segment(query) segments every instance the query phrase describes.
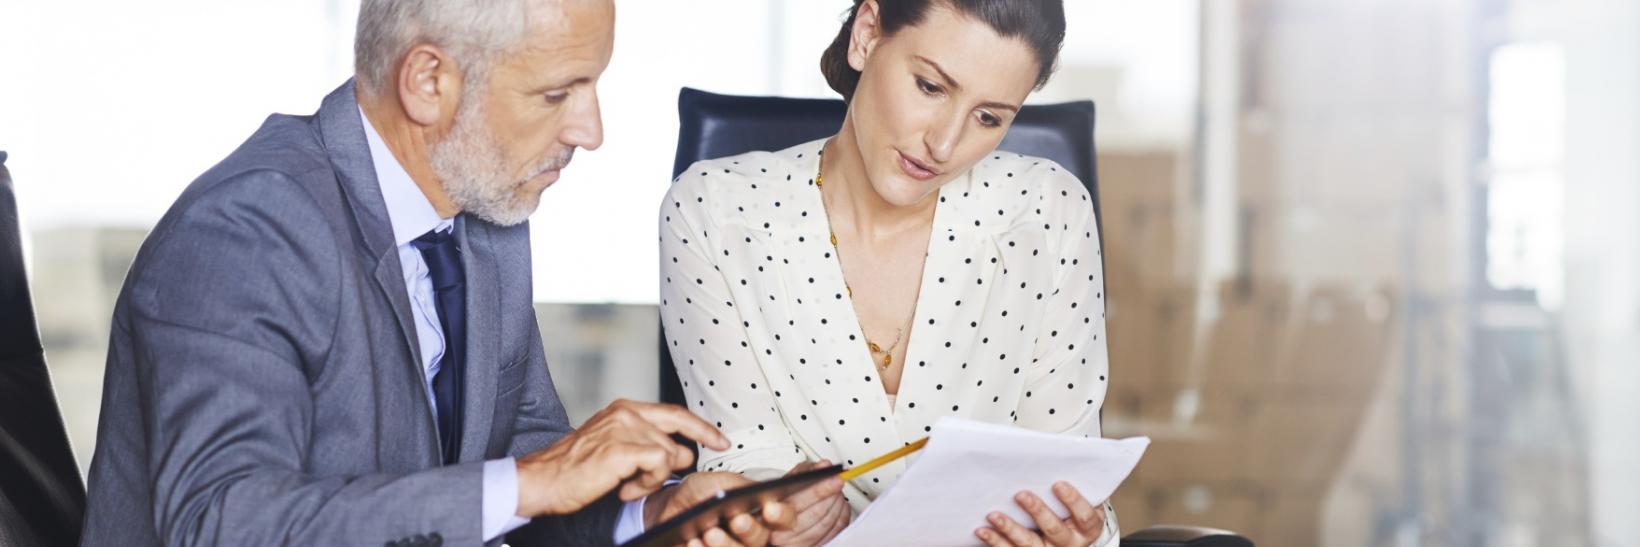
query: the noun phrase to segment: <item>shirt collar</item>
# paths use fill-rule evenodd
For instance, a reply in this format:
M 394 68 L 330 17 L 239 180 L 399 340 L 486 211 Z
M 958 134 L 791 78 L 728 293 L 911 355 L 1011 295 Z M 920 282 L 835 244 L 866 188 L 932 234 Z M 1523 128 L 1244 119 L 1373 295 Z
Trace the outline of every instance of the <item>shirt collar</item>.
M 360 108 L 359 114 L 365 131 L 374 169 L 387 209 L 396 245 L 401 247 L 430 231 L 437 229 L 443 231 L 453 227 L 453 219 L 442 219 L 425 195 L 398 161 Z

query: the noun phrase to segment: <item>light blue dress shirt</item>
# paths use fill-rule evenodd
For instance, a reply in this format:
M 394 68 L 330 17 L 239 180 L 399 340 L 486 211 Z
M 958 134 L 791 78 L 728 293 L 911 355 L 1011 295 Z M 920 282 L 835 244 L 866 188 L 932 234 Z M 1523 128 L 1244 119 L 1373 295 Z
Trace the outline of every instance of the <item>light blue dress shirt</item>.
M 443 219 L 394 156 L 361 109 L 360 116 L 365 130 L 375 172 L 388 212 L 410 302 L 424 373 L 424 385 L 429 402 L 433 400 L 432 381 L 439 368 L 439 360 L 445 350 L 445 342 L 434 303 L 434 293 L 429 271 L 419 251 L 410 244 L 413 240 L 432 230 L 448 233 L 459 219 Z M 517 516 L 518 488 L 515 458 L 509 457 L 484 462 L 481 517 L 483 539 L 488 541 L 528 523 L 528 519 Z M 624 504 L 613 536 L 617 545 L 644 532 L 642 517 L 645 498 Z M 436 423 L 436 404 L 432 404 L 434 418 Z

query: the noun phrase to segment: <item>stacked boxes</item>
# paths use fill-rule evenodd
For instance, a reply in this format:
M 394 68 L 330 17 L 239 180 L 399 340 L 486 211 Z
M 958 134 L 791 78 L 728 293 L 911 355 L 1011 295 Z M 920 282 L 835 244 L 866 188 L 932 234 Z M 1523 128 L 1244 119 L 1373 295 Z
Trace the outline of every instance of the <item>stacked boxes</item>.
M 1193 238 L 1179 237 L 1176 227 L 1194 225 L 1194 212 L 1174 195 L 1171 162 L 1161 155 L 1101 156 L 1111 353 L 1112 381 L 1105 412 L 1106 436 L 1148 435 L 1155 444 L 1114 500 L 1124 528 L 1131 531 L 1154 524 L 1189 524 L 1230 528 L 1267 545 L 1319 545 L 1327 496 L 1341 475 L 1367 411 L 1394 356 L 1394 297 L 1391 291 L 1365 291 L 1346 286 L 1301 286 L 1280 278 L 1246 278 L 1223 283 L 1205 300 L 1193 281 L 1177 274 L 1196 269 L 1179 245 L 1193 245 Z

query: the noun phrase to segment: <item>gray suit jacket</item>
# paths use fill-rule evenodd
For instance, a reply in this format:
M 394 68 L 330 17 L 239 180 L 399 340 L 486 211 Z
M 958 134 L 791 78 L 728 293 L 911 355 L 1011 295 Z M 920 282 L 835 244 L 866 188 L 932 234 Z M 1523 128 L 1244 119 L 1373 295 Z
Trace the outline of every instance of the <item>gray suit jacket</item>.
M 480 545 L 482 461 L 548 447 L 571 430 L 549 376 L 532 306 L 530 248 L 527 224 L 505 228 L 468 216 L 458 232 L 467 278 L 468 357 L 460 463 L 441 467 L 436 428 L 425 392 L 406 288 L 350 80 L 328 96 L 315 116 L 273 115 L 247 142 L 189 186 L 149 236 L 130 269 L 115 308 L 97 443 L 91 471 L 84 545 Z M 610 496 L 575 516 L 538 520 L 511 538 L 510 543 L 609 544 L 620 504 Z

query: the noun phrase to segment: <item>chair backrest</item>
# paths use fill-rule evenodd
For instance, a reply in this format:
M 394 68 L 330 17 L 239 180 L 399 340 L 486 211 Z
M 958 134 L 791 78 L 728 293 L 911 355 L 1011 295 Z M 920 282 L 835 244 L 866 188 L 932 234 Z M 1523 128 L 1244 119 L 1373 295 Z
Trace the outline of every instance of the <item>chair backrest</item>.
M 774 151 L 835 134 L 841 124 L 847 108 L 842 100 L 721 95 L 684 87 L 679 94 L 680 131 L 673 171 L 674 178 L 695 161 L 723 157 L 751 151 Z M 1049 158 L 1066 167 L 1086 185 L 1098 206 L 1096 161 L 1094 150 L 1095 107 L 1091 100 L 1043 105 L 1026 105 L 1019 114 L 999 147 L 1004 151 Z
M 9 171 L 4 165 L 7 155 L 0 151 L 0 545 L 76 545 L 79 541 L 86 493 L 68 441 L 47 370 L 24 269 L 17 207 Z
M 751 151 L 774 151 L 835 134 L 842 124 L 847 105 L 841 100 L 732 96 L 685 88 L 679 94 L 680 131 L 673 172 L 674 178 L 696 161 L 733 155 Z M 1078 177 L 1088 188 L 1097 215 L 1099 208 L 1094 143 L 1095 106 L 1090 100 L 1046 105 L 1027 105 L 1022 109 L 999 147 L 1003 151 L 1048 158 L 1058 162 Z M 680 381 L 675 373 L 663 330 L 659 347 L 661 400 L 668 403 L 686 404 Z

